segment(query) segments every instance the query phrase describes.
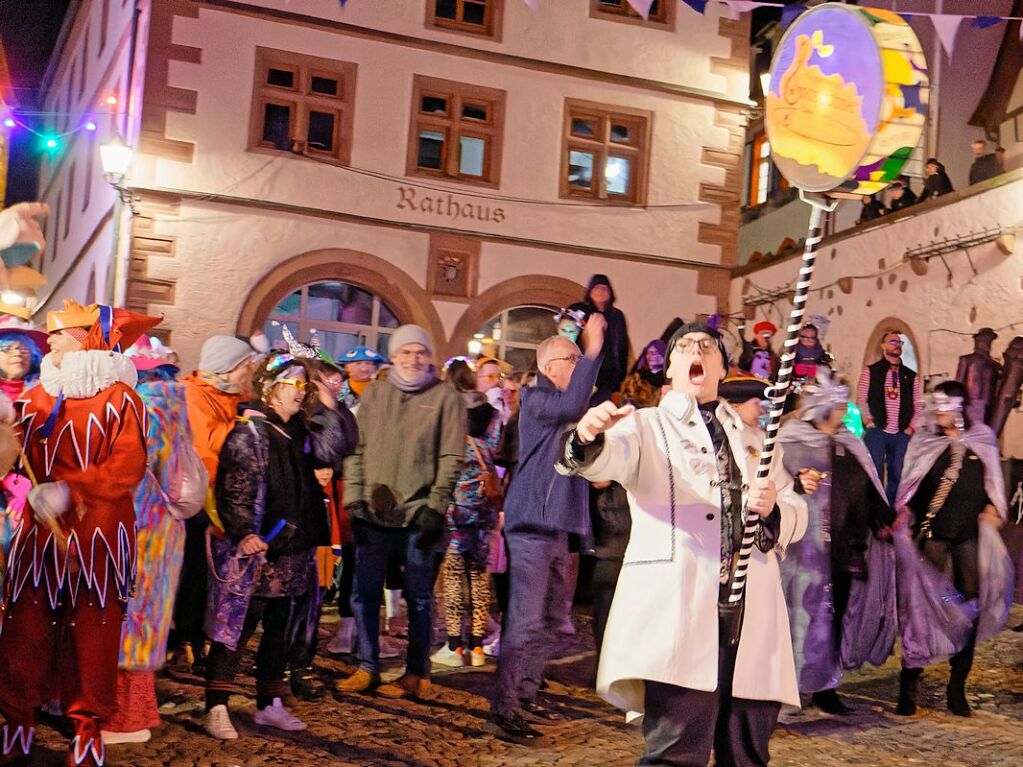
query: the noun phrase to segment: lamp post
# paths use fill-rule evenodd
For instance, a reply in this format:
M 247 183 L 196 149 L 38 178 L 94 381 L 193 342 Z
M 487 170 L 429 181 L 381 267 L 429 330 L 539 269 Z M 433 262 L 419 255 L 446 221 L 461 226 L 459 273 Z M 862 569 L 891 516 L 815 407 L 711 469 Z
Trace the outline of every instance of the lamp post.
M 130 234 L 130 219 L 139 212 L 136 206 L 137 197 L 125 183 L 126 177 L 135 151 L 117 134 L 111 140 L 100 146 L 100 158 L 105 180 L 109 183 L 118 194 L 114 215 L 114 239 L 112 251 L 112 262 L 108 271 L 108 294 L 110 303 L 115 306 L 124 306 L 127 289 Z M 130 211 L 130 216 L 123 215 L 125 210 Z

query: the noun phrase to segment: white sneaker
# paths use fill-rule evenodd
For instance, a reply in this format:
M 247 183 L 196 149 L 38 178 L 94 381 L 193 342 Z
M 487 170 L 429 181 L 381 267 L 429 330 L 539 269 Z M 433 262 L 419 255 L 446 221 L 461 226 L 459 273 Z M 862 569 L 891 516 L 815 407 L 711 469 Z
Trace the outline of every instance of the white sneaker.
M 499 657 L 500 653 L 500 634 L 490 643 L 485 643 L 483 646 L 483 651 L 486 656 L 491 657 Z
M 342 617 L 336 633 L 326 646 L 326 651 L 331 654 L 349 654 L 354 650 L 353 642 L 355 623 L 354 618 L 348 618 Z
M 205 731 L 211 736 L 220 740 L 232 740 L 238 738 L 238 734 L 232 723 L 226 706 L 222 704 L 212 707 L 206 716 L 204 724 Z
M 101 730 L 101 736 L 104 744 L 144 743 L 149 741 L 151 737 L 151 731 L 147 729 L 128 732 L 117 732 Z
M 462 667 L 466 665 L 466 658 L 461 647 L 454 650 L 450 649 L 446 642 L 441 648 L 431 656 L 430 660 L 434 663 L 449 667 Z
M 394 640 L 386 635 L 381 635 L 379 639 L 379 659 L 391 659 L 401 656 L 401 646 Z
M 303 731 L 307 729 L 307 725 L 284 707 L 280 698 L 274 698 L 271 705 L 261 710 L 257 710 L 253 720 L 257 725 L 275 728 L 286 731 Z

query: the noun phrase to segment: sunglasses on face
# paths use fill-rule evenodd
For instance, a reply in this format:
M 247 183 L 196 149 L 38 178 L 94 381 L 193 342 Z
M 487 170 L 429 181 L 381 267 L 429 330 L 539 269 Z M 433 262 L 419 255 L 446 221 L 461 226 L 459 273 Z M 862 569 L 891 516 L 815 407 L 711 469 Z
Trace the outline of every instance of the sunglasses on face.
M 297 388 L 301 390 L 305 390 L 309 388 L 311 384 L 306 380 L 298 378 L 286 378 L 276 382 L 277 385 L 285 385 Z

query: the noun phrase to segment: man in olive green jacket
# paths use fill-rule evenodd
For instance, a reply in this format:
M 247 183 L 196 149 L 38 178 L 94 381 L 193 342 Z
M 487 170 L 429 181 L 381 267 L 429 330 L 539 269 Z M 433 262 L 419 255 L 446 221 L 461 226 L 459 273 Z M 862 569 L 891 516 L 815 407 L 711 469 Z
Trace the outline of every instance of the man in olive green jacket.
M 357 672 L 337 685 L 342 693 L 365 692 L 374 688 L 385 697 L 421 696 L 428 689 L 433 615 L 433 589 L 446 530 L 446 512 L 464 460 L 467 428 L 464 406 L 455 388 L 441 384 L 433 363 L 433 343 L 428 333 L 415 324 L 399 327 L 390 340 L 392 366 L 386 380 L 373 382 L 363 393 L 358 418 L 360 437 L 356 450 L 344 463 L 344 503 L 351 516 L 356 549 L 353 609 L 357 628 Z M 392 684 L 379 685 L 379 613 L 388 560 L 394 554 L 404 558 L 404 592 L 409 614 L 409 641 L 405 674 Z

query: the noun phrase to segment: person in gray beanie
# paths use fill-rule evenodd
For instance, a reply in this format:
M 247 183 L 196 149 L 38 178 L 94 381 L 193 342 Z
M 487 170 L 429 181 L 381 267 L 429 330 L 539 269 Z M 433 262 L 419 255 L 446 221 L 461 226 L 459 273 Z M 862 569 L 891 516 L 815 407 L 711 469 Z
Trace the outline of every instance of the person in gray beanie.
M 356 449 L 344 462 L 344 503 L 350 515 L 355 545 L 354 611 L 357 629 L 357 672 L 337 685 L 338 693 L 361 693 L 376 689 L 378 695 L 391 698 L 424 696 L 428 691 L 433 617 L 433 590 L 444 545 L 447 508 L 462 468 L 467 432 L 465 407 L 454 388 L 441 385 L 433 361 L 434 343 L 421 326 L 404 325 L 393 334 L 389 343 L 392 367 L 386 381 L 375 380 L 364 390 L 358 414 L 359 440 Z M 409 641 L 405 674 L 393 683 L 380 685 L 379 613 L 389 557 L 396 554 L 405 558 L 404 591 L 409 617 Z
M 253 397 L 252 381 L 257 355 L 256 350 L 248 343 L 230 335 L 215 335 L 207 339 L 202 346 L 198 370 L 184 379 L 186 407 L 194 447 L 207 469 L 211 491 L 216 477 L 221 448 L 235 425 L 239 404 Z M 211 523 L 220 529 L 211 494 L 204 511 L 187 520 L 184 562 L 174 614 L 174 630 L 170 646 L 174 648 L 167 670 L 173 676 L 189 678 L 196 670 L 194 666 L 205 643 L 203 625 L 207 591 L 207 568 L 205 544 L 206 530 Z

